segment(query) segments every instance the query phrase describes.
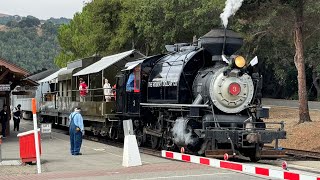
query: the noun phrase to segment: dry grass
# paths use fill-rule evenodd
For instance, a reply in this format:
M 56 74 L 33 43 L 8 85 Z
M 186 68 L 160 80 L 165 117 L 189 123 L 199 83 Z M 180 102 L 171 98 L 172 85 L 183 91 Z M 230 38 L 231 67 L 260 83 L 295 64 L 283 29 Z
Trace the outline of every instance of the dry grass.
M 274 122 L 274 121 L 278 122 L 285 121 L 285 129 L 287 132 L 287 139 L 278 141 L 280 147 L 296 149 L 303 150 L 320 152 L 320 111 L 316 111 L 314 110 L 310 111 L 310 115 L 313 122 L 309 122 L 298 124 L 299 116 L 298 114 L 299 110 L 297 109 L 274 107 L 270 108 L 270 118 L 265 121 Z
M 0 31 L 2 31 L 6 32 L 10 29 L 8 27 L 4 25 L 0 25 Z

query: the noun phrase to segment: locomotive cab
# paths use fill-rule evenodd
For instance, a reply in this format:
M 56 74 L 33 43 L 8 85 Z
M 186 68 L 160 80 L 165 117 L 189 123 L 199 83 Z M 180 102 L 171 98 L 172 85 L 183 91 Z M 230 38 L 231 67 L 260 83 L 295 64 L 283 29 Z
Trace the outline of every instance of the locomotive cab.
M 136 60 L 136 61 L 125 64 L 125 69 L 124 69 L 119 73 L 117 74 L 116 79 L 116 111 L 119 115 L 123 116 L 123 119 L 128 118 L 144 116 L 141 112 L 140 105 L 141 102 L 146 102 L 146 98 L 145 94 L 147 93 L 147 81 L 149 77 L 150 72 L 153 68 L 156 63 L 163 55 L 156 55 Z

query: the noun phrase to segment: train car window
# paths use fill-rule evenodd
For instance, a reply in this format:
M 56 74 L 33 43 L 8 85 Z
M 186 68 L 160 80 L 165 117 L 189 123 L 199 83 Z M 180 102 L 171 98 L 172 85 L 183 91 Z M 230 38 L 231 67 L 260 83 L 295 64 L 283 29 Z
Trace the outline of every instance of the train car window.
M 129 92 L 133 91 L 134 89 L 134 73 L 132 72 L 129 76 L 126 86 L 126 91 Z
M 141 67 L 139 64 L 136 68 L 135 66 L 134 73 L 134 91 L 135 93 L 139 93 L 140 91 L 140 84 L 141 80 L 140 75 Z

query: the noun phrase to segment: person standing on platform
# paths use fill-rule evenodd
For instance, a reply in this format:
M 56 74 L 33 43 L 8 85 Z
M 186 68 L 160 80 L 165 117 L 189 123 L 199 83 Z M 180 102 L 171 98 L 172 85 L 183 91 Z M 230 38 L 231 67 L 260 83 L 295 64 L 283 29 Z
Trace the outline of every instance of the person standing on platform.
M 72 156 L 73 155 L 83 155 L 80 152 L 82 141 L 82 137 L 84 134 L 84 129 L 83 118 L 81 114 L 80 115 L 81 109 L 80 107 L 76 107 L 74 111 L 74 112 L 71 113 L 69 117 L 69 122 L 70 122 L 69 126 L 70 142 L 71 148 L 70 148 Z
M 13 114 L 14 128 L 14 132 L 17 128 L 17 131 L 19 131 L 19 126 L 22 113 L 21 112 L 21 105 L 19 104 L 18 103 L 17 108 L 16 106 L 13 110 Z
M 88 87 L 84 80 L 81 78 L 79 78 L 79 83 L 80 81 L 79 88 L 80 98 L 80 102 L 85 102 L 85 99 L 88 92 Z
M 6 131 L 7 123 L 10 118 L 10 112 L 9 114 L 7 105 L 3 105 L 3 109 L 0 112 L 0 116 L 2 128 L 2 134 L 3 138 L 6 138 Z
M 106 102 L 110 102 L 111 100 L 112 94 L 113 96 L 112 89 L 110 83 L 108 83 L 108 79 L 105 79 L 105 83 L 103 87 L 104 93 L 105 98 Z

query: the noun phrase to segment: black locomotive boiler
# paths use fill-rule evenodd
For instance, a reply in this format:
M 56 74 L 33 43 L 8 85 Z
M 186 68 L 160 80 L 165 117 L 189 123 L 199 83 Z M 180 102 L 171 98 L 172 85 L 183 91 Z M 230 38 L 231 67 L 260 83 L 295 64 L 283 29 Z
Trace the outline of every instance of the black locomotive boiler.
M 262 149 L 264 144 L 287 137 L 282 123 L 267 123 L 262 120 L 269 117 L 269 109 L 261 105 L 262 76 L 254 68 L 258 62 L 256 57 L 248 63 L 243 56 L 233 55 L 243 44 L 243 40 L 240 35 L 230 30 L 213 29 L 193 44 L 183 44 L 167 45 L 168 54 L 142 58 L 127 64 L 125 68 L 116 75 L 116 104 L 115 113 L 106 116 L 110 119 L 132 119 L 139 145 L 150 144 L 152 148 L 172 150 L 177 150 L 184 147 L 188 153 L 217 157 L 225 153 L 232 155 L 242 155 L 248 157 L 253 161 L 257 161 L 264 155 Z M 272 124 L 271 128 L 266 125 Z

